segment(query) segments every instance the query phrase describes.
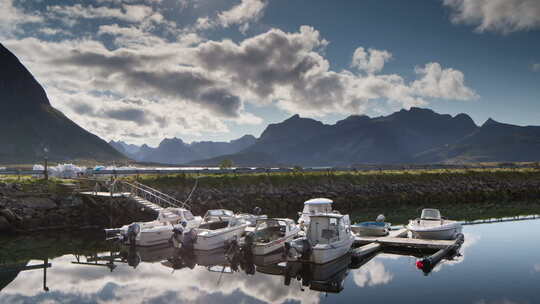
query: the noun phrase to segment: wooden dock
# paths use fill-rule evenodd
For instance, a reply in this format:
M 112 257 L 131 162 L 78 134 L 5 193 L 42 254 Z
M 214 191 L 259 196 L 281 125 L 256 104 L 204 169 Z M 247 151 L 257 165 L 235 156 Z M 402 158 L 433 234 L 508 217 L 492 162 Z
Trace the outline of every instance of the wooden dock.
M 127 192 L 119 192 L 115 193 L 107 192 L 89 191 L 85 191 L 83 192 L 79 192 L 80 195 L 92 196 L 99 197 L 112 197 L 116 198 L 121 197 L 129 197 L 131 193 Z
M 364 256 L 372 254 L 380 250 L 384 250 L 385 247 L 389 247 L 405 249 L 429 249 L 438 250 L 447 248 L 456 244 L 456 240 L 435 240 L 423 239 L 407 238 L 407 229 L 402 229 L 391 231 L 388 236 L 374 237 L 366 237 L 356 236 L 354 244 L 361 246 L 353 250 L 353 254 L 357 256 Z

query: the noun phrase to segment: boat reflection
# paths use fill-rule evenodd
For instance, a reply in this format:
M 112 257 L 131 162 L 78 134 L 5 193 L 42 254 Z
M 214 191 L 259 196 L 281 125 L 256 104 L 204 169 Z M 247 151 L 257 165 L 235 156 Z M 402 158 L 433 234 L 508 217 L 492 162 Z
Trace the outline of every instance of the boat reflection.
M 107 253 L 98 253 L 86 256 L 75 256 L 76 260 L 71 264 L 99 266 L 107 268 L 112 272 L 121 263 L 135 268 L 141 263 L 153 264 L 157 267 L 165 267 L 175 270 L 186 269 L 190 270 L 198 266 L 203 268 L 210 272 L 219 273 L 218 285 L 222 279 L 223 275 L 238 274 L 252 275 L 256 273 L 283 277 L 283 285 L 291 287 L 293 281 L 299 281 L 302 292 L 307 288 L 314 291 L 329 293 L 340 293 L 344 288 L 344 283 L 351 270 L 363 269 L 362 267 L 380 253 L 384 253 L 388 255 L 411 256 L 420 259 L 433 254 L 436 250 L 407 250 L 392 248 L 386 248 L 366 256 L 360 256 L 352 254 L 348 254 L 326 264 L 316 264 L 297 261 L 287 261 L 282 252 L 275 252 L 271 254 L 262 256 L 254 256 L 247 254 L 239 247 L 235 246 L 208 251 L 197 251 L 174 247 L 167 245 L 148 247 L 137 247 L 125 246 L 119 247 L 118 251 L 111 251 Z M 439 263 L 421 269 L 427 276 Z M 454 255 L 447 257 L 446 260 L 456 260 L 459 256 L 459 252 Z

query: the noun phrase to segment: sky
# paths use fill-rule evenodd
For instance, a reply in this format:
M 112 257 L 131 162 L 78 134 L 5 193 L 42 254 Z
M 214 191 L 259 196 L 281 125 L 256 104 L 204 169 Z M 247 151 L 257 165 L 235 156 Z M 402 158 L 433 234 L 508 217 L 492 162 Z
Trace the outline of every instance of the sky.
M 106 140 L 122 140 L 129 143 L 156 145 L 165 137 L 178 137 L 187 142 L 206 140 L 231 140 L 246 134 L 260 135 L 268 124 L 279 122 L 295 114 L 316 119 L 331 124 L 350 115 L 380 116 L 415 106 L 429 108 L 440 113 L 468 113 L 479 126 L 490 117 L 498 121 L 520 125 L 540 125 L 540 0 L 534 0 L 257 0 L 100 0 L 78 1 L 54 0 L 0 0 L 0 41 L 22 61 L 44 87 L 52 104 L 81 126 Z

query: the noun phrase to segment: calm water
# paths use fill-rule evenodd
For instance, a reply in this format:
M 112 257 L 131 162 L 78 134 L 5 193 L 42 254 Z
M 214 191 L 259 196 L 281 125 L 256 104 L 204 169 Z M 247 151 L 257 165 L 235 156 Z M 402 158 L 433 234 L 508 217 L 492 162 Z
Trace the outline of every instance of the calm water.
M 251 303 L 475 303 L 480 304 L 497 303 L 540 303 L 540 220 L 469 226 L 464 227 L 465 243 L 461 250 L 462 257 L 441 263 L 427 276 L 415 267 L 415 257 L 384 253 L 378 255 L 357 269 L 350 269 L 348 256 L 327 267 L 313 267 L 285 264 L 258 266 L 243 264 L 232 270 L 222 254 L 191 257 L 179 256 L 175 261 L 177 267 L 187 264 L 182 269 L 173 270 L 167 259 L 176 255 L 171 248 L 151 249 L 137 252 L 121 251 L 107 251 L 107 245 L 91 237 L 43 240 L 31 251 L 13 248 L 23 248 L 34 240 L 24 239 L 3 241 L 4 245 L 9 243 L 10 254 L 4 249 L 1 262 L 5 263 L 18 257 L 33 257 L 29 260 L 18 261 L 27 266 L 43 264 L 38 258 L 54 245 L 57 257 L 47 260 L 53 265 L 47 269 L 45 283 L 43 269 L 26 270 L 18 273 L 0 273 L 0 303 Z M 93 263 L 96 254 L 101 257 L 95 265 L 77 264 L 73 262 Z M 274 256 L 256 264 L 271 263 Z M 115 260 L 113 269 L 110 264 L 111 252 Z M 292 275 L 289 282 L 285 275 L 286 270 Z

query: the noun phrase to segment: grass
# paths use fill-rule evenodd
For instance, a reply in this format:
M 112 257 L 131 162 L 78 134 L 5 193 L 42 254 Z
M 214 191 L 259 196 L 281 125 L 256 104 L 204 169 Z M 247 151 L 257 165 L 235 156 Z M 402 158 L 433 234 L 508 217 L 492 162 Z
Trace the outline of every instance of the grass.
M 489 169 L 441 169 L 419 170 L 391 170 L 349 171 L 293 172 L 251 173 L 234 173 L 205 175 L 191 174 L 147 175 L 141 175 L 136 178 L 141 182 L 145 183 L 151 186 L 168 187 L 176 187 L 180 185 L 192 184 L 195 178 L 199 178 L 199 182 L 209 186 L 215 187 L 265 183 L 269 183 L 276 186 L 283 185 L 287 185 L 293 182 L 324 182 L 330 180 L 338 181 L 342 180 L 358 184 L 382 181 L 389 182 L 421 182 L 430 181 L 434 178 L 440 179 L 449 178 L 461 178 L 465 177 L 478 178 L 502 178 L 507 179 L 540 178 L 540 168 L 491 168 Z M 129 177 L 132 179 L 136 177 Z
M 21 190 L 28 193 L 37 192 L 56 193 L 60 190 L 61 184 L 68 183 L 72 183 L 76 181 L 68 179 L 61 179 L 52 177 L 47 180 L 40 178 L 29 176 L 0 175 L 0 183 L 15 183 L 21 186 Z

